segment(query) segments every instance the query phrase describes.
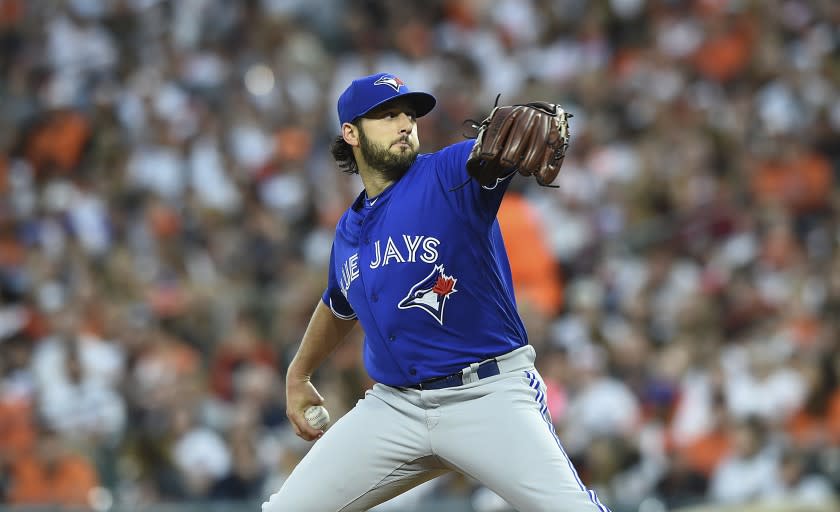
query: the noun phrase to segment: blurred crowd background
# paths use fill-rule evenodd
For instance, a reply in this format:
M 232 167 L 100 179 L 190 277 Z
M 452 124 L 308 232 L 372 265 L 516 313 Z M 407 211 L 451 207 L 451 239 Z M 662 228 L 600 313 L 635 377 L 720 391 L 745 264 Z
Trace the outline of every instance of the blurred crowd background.
M 284 372 L 323 288 L 335 222 L 363 186 L 337 169 L 327 148 L 339 129 L 334 102 L 354 77 L 385 70 L 438 97 L 438 107 L 418 123 L 422 151 L 433 151 L 470 135 L 465 120 L 484 118 L 499 93 L 502 103 L 553 100 L 572 112 L 572 145 L 555 190 L 517 176 L 499 214 L 516 279 L 518 301 L 549 390 L 549 405 L 558 433 L 585 482 L 616 511 L 656 512 L 694 504 L 829 503 L 840 488 L 840 199 L 840 2 L 826 0 L 0 0 L 0 505 L 61 504 L 96 508 L 241 500 L 257 504 L 276 489 L 310 445 L 294 437 L 284 415 Z M 346 412 L 371 384 L 360 363 L 361 332 L 355 331 L 315 378 L 334 419 Z M 417 503 L 461 497 L 476 511 L 503 510 L 498 498 L 469 479 L 450 475 L 423 486 L 383 509 L 408 511 Z

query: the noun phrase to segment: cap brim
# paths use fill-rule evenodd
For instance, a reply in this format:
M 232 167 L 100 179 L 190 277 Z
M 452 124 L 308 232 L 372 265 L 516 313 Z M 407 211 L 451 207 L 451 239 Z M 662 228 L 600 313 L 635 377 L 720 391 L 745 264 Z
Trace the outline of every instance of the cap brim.
M 423 92 L 410 92 L 391 97 L 372 106 L 364 113 L 358 117 L 363 117 L 373 110 L 392 101 L 401 100 L 407 100 L 415 110 L 416 117 L 422 117 L 429 113 L 436 106 L 436 98 L 430 94 Z

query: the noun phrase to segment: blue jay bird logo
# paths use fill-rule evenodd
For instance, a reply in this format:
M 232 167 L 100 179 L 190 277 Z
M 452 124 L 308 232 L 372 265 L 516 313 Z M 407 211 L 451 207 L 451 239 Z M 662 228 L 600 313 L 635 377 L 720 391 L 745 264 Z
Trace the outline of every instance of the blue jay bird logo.
M 445 274 L 444 265 L 436 265 L 431 273 L 422 280 L 414 285 L 398 305 L 398 309 L 420 308 L 428 313 L 443 326 L 443 313 L 445 304 L 450 295 L 458 291 L 455 287 L 458 278 Z
M 374 85 L 386 85 L 399 92 L 400 88 L 405 84 L 402 80 L 396 77 L 386 75 L 381 77 L 374 82 Z

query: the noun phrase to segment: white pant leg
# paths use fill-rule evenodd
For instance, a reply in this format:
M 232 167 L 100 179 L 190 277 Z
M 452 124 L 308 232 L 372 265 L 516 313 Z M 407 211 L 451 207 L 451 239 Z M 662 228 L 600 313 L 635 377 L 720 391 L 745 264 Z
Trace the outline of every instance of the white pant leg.
M 456 388 L 437 392 L 441 415 L 437 427 L 432 430 L 432 442 L 438 456 L 457 470 L 476 479 L 498 494 L 518 510 L 530 512 L 607 512 L 607 508 L 598 501 L 596 496 L 584 487 L 555 434 L 545 404 L 545 388 L 535 370 L 531 368 L 501 375 Z
M 295 468 L 280 490 L 274 494 L 262 506 L 262 512 L 341 512 L 364 511 L 432 478 L 449 471 L 431 453 L 424 411 L 401 397 L 399 393 L 377 384 L 354 408 L 330 427 Z

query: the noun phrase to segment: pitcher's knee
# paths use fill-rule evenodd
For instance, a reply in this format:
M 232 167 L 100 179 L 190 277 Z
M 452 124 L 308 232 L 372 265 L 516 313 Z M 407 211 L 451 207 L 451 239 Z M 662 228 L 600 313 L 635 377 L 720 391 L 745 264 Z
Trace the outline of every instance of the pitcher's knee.
M 264 512 L 353 512 L 357 510 L 367 510 L 367 508 L 356 508 L 351 504 L 345 504 L 341 500 L 333 499 L 322 494 L 307 492 L 292 492 L 284 486 L 277 492 L 271 495 L 268 500 L 262 504 L 261 511 Z
M 289 493 L 282 490 L 271 495 L 267 501 L 262 504 L 261 512 L 315 512 L 311 503 L 306 503 L 305 497 L 301 496 L 296 498 Z
M 261 510 L 263 512 L 278 512 L 282 509 L 279 506 L 280 499 L 278 497 L 278 493 L 274 493 L 269 497 L 268 501 L 262 503 Z

